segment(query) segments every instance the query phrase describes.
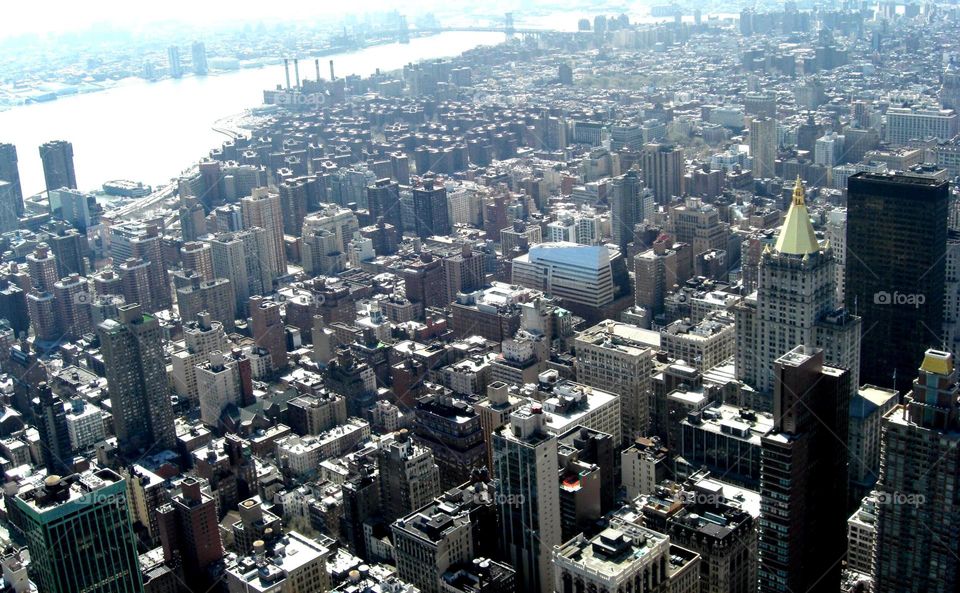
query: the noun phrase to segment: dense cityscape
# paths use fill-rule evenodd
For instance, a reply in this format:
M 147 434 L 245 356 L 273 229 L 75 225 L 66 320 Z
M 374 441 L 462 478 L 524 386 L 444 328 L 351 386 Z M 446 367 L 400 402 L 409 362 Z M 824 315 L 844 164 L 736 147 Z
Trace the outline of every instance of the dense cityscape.
M 279 74 L 241 114 L 222 112 L 209 124 L 223 140 L 206 154 L 177 154 L 194 165 L 162 180 L 113 177 L 78 183 L 79 162 L 112 162 L 57 131 L 38 147 L 0 131 L 0 593 L 957 593 L 960 581 L 960 195 L 960 5 L 952 2 L 788 2 L 552 5 L 528 1 L 425 11 L 413 6 L 306 22 L 245 20 L 205 34 L 166 22 L 150 34 L 98 24 L 97 37 L 0 35 L 0 109 L 15 117 L 45 103 L 85 119 L 76 95 L 193 76 L 201 80 L 273 64 Z M 432 58 L 361 72 L 351 53 L 378 47 L 390 53 L 433 40 Z M 472 33 L 498 37 L 454 56 L 438 40 Z M 132 132 L 116 148 L 146 159 L 153 141 Z M 171 129 L 162 150 L 176 150 L 179 131 Z

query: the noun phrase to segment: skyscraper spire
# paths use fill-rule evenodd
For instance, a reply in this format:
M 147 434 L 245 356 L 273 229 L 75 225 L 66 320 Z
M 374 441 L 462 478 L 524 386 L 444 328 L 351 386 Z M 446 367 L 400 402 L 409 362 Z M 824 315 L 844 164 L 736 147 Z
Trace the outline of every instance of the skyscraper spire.
M 793 255 L 805 255 L 819 251 L 820 247 L 814 232 L 805 203 L 805 193 L 802 182 L 798 176 L 794 189 L 792 202 L 782 227 L 775 247 L 778 252 Z

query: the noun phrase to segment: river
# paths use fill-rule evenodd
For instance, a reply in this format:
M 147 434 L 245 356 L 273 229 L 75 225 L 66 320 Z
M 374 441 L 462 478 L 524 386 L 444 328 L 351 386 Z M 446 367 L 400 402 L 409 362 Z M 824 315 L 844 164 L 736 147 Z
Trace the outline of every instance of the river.
M 176 176 L 227 138 L 211 128 L 217 120 L 262 104 L 262 90 L 284 83 L 283 64 L 254 69 L 246 69 L 202 77 L 190 77 L 149 82 L 138 79 L 129 79 L 108 90 L 63 98 L 50 102 L 17 107 L 0 113 L 0 141 L 17 145 L 23 195 L 31 195 L 45 189 L 38 149 L 39 145 L 50 140 L 61 139 L 73 142 L 78 185 L 81 190 L 97 190 L 105 180 L 129 179 L 156 186 Z M 388 44 L 321 58 L 321 78 L 329 77 L 328 59 L 334 60 L 336 75 L 340 77 L 353 74 L 367 76 L 379 69 L 391 70 L 425 59 L 454 56 L 480 45 L 492 45 L 504 41 L 502 33 L 470 33 L 448 32 L 428 37 L 412 39 L 409 44 Z M 315 78 L 314 60 L 300 59 L 300 78 Z

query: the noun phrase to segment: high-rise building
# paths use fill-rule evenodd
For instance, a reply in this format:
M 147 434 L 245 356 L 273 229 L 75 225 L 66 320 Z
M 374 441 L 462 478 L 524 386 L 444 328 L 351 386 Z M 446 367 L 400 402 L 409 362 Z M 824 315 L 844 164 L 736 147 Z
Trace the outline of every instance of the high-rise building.
M 575 341 L 577 377 L 579 382 L 592 387 L 620 395 L 623 442 L 632 442 L 636 436 L 647 436 L 650 423 L 650 399 L 652 388 L 654 349 L 649 341 L 644 339 L 644 330 L 627 324 L 607 320 L 578 334 Z
M 43 465 L 51 475 L 56 474 L 66 475 L 72 471 L 73 456 L 64 403 L 60 397 L 54 393 L 46 382 L 41 382 L 36 389 L 37 396 L 33 401 L 34 414 L 36 418 L 36 424 L 40 438 L 39 443 Z
M 250 297 L 249 309 L 252 322 L 252 333 L 255 341 L 258 346 L 267 350 L 270 356 L 272 371 L 280 371 L 286 369 L 289 361 L 286 346 L 286 339 L 285 326 L 281 317 L 281 306 L 274 301 L 265 299 L 259 295 Z
M 201 41 L 196 41 L 191 44 L 192 66 L 194 74 L 199 76 L 206 75 L 209 71 L 205 44 Z
M 16 217 L 21 216 L 24 212 L 22 188 L 20 180 L 17 151 L 15 145 L 0 142 L 0 181 L 5 181 L 11 185 L 12 193 L 12 204 L 14 205 Z
M 58 321 L 66 340 L 74 340 L 87 333 L 93 332 L 90 304 L 92 295 L 87 278 L 76 274 L 72 274 L 54 283 L 54 294 Z
M 282 181 L 278 187 L 282 211 L 284 232 L 288 235 L 295 236 L 301 232 L 303 221 L 309 211 L 310 195 L 310 185 L 307 178 L 293 178 Z
M 851 370 L 852 389 L 858 384 L 860 319 L 836 307 L 835 262 L 832 247 L 817 240 L 806 205 L 803 185 L 798 177 L 795 185 L 792 202 L 774 247 L 767 246 L 762 253 L 759 265 L 758 291 L 736 308 L 737 351 L 735 361 L 738 378 L 764 394 L 772 393 L 774 386 L 774 361 L 799 344 L 824 348 L 827 363 Z M 763 411 L 770 411 L 768 397 L 765 405 L 757 406 Z
M 956 535 L 960 529 L 960 411 L 958 407 L 958 376 L 953 355 L 943 351 L 927 350 L 920 366 L 918 378 L 914 380 L 912 393 L 884 417 L 879 480 L 875 488 L 877 505 L 876 540 L 873 557 L 875 586 L 878 593 L 943 592 L 955 591 L 960 578 L 960 542 Z
M 8 182 L 0 179 L 0 233 L 6 233 L 17 229 L 19 225 L 16 210 L 14 186 Z
M 201 482 L 192 477 L 188 477 L 181 482 L 181 493 L 166 504 L 157 509 L 159 532 L 164 554 L 164 558 L 167 563 L 182 569 L 193 591 L 205 591 L 210 587 L 212 578 L 207 569 L 213 564 L 223 558 L 224 554 L 218 522 L 216 500 L 201 491 Z
M 611 218 L 611 230 L 613 242 L 619 246 L 622 252 L 626 252 L 627 244 L 633 242 L 634 236 L 634 226 L 652 213 L 652 203 L 649 192 L 645 191 L 643 177 L 637 169 L 632 169 L 626 173 L 613 179 L 611 185 L 609 198 Z
M 397 433 L 395 440 L 381 448 L 378 454 L 379 468 L 381 512 L 386 520 L 391 521 L 404 516 L 424 506 L 441 493 L 439 470 L 431 450 L 415 443 L 406 430 L 403 429 Z
M 284 228 L 280 197 L 279 193 L 264 187 L 254 188 L 250 196 L 240 199 L 244 228 L 258 227 L 264 229 L 266 236 L 268 251 L 260 254 L 266 266 L 271 272 L 274 278 L 283 276 L 287 274 L 286 257 L 284 242 Z
M 847 308 L 863 319 L 860 381 L 883 387 L 903 388 L 919 366 L 928 344 L 941 344 L 946 260 L 949 183 L 928 177 L 861 173 L 850 177 L 848 189 L 846 280 L 845 287 Z
M 179 48 L 175 46 L 170 46 L 167 51 L 168 59 L 168 67 L 169 73 L 172 78 L 181 78 L 183 75 L 183 68 Z
M 368 206 L 371 218 L 376 221 L 382 218 L 384 222 L 391 225 L 396 229 L 403 229 L 401 214 L 399 183 L 388 178 L 378 180 L 374 185 L 367 187 Z
M 666 144 L 650 143 L 643 146 L 640 160 L 644 181 L 647 187 L 651 188 L 658 204 L 667 204 L 673 199 L 684 195 L 684 188 L 683 184 L 685 172 L 684 152 L 680 147 Z
M 753 177 L 756 179 L 771 178 L 775 177 L 775 161 L 777 154 L 777 120 L 770 117 L 756 117 L 750 120 L 749 131 L 749 144 L 750 152 L 753 162 Z
M 127 504 L 125 481 L 111 469 L 92 469 L 69 477 L 49 475 L 42 481 L 25 485 L 12 499 L 11 514 L 27 540 L 30 553 L 30 576 L 36 585 L 38 593 L 62 593 L 68 591 L 84 591 L 92 593 L 141 593 L 143 589 L 140 567 Z
M 777 359 L 775 364 L 774 431 L 761 438 L 761 459 L 759 543 L 759 577 L 761 593 L 783 593 L 791 591 L 833 592 L 838 590 L 846 542 L 847 458 L 837 452 L 846 444 L 850 396 L 849 371 L 824 366 L 824 351 L 804 345 L 798 345 Z
M 138 303 L 119 306 L 119 319 L 105 320 L 98 328 L 116 431 L 121 452 L 127 454 L 148 450 L 157 452 L 176 448 L 176 437 L 165 366 L 161 327 L 157 318 L 144 312 Z
M 235 232 L 221 233 L 207 240 L 211 247 L 214 273 L 217 278 L 226 278 L 233 288 L 236 300 L 236 314 L 246 317 L 249 311 L 249 300 L 251 296 L 263 295 L 272 292 L 274 275 L 260 255 L 269 249 L 265 231 L 259 227 Z
M 203 281 L 209 281 L 215 279 L 213 266 L 212 251 L 210 245 L 207 243 L 193 241 L 184 243 L 180 250 L 184 270 L 193 270 L 197 272 Z
M 52 292 L 55 284 L 59 278 L 57 271 L 56 259 L 46 243 L 42 243 L 37 245 L 34 251 L 25 257 L 30 278 L 32 290 L 36 292 Z
M 60 188 L 77 189 L 76 175 L 74 165 L 73 145 L 69 142 L 59 140 L 45 143 L 39 147 L 40 158 L 42 162 L 46 189 L 49 192 Z
M 561 518 L 558 479 L 557 437 L 547 432 L 542 407 L 536 403 L 516 410 L 510 416 L 510 424 L 497 429 L 491 436 L 493 455 L 493 476 L 499 483 L 497 497 L 501 531 L 500 543 L 509 564 L 517 571 L 522 590 L 534 593 L 552 593 L 554 589 L 554 567 L 551 557 L 554 547 L 561 545 Z
M 449 235 L 452 231 L 449 217 L 446 188 L 435 179 L 427 177 L 421 180 L 421 186 L 412 188 L 416 235 L 423 238 Z
M 482 289 L 485 283 L 484 264 L 484 257 L 480 254 L 474 253 L 469 243 L 464 243 L 461 253 L 443 258 L 442 263 L 445 278 L 446 298 L 448 302 L 456 299 L 459 293 L 470 293 Z
M 184 286 L 179 286 L 176 291 L 178 309 L 182 320 L 193 320 L 200 312 L 207 312 L 213 320 L 220 322 L 226 331 L 231 332 L 235 329 L 236 307 L 236 299 L 232 284 L 227 278 L 218 278 L 208 281 L 201 280 L 199 275 L 191 272 Z

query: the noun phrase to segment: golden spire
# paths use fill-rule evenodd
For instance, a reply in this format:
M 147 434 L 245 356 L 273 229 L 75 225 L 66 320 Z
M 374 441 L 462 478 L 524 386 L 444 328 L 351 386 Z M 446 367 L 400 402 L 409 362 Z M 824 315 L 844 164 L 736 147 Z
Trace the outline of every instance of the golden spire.
M 819 251 L 821 247 L 816 238 L 805 203 L 805 193 L 802 182 L 798 176 L 793 193 L 793 199 L 782 226 L 775 247 L 777 252 L 802 256 Z
M 793 192 L 792 204 L 795 205 L 801 206 L 805 205 L 805 191 L 800 177 L 798 173 Z

